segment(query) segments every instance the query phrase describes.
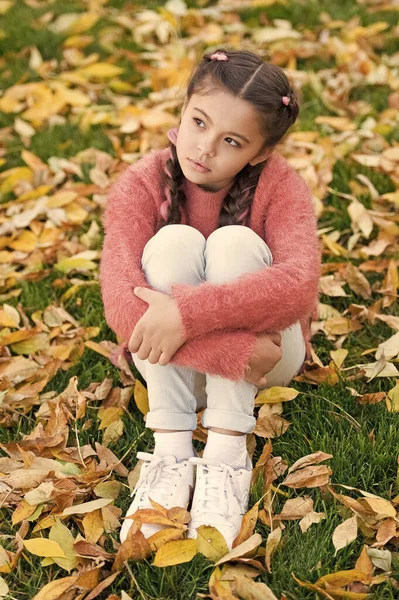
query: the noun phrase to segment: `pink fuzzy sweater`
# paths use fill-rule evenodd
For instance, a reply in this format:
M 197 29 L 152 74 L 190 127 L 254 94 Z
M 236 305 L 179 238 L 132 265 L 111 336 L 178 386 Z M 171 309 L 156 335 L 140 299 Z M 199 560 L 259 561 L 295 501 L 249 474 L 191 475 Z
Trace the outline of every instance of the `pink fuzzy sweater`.
M 314 211 L 311 191 L 306 183 L 285 158 L 278 154 L 272 154 L 260 176 L 251 211 L 250 226 L 268 245 L 273 255 L 273 265 L 258 272 L 245 274 L 234 281 L 218 285 L 206 282 L 199 285 L 183 284 L 172 284 L 172 296 L 176 299 L 188 339 L 173 356 L 171 363 L 233 380 L 243 379 L 246 367 L 252 355 L 257 333 L 283 330 L 299 320 L 307 347 L 306 358 L 310 358 L 310 322 L 316 314 L 318 298 L 318 283 L 321 273 L 321 249 L 317 234 L 317 222 Z M 105 234 L 100 267 L 100 281 L 106 321 L 119 337 L 128 342 L 136 324 L 148 308 L 148 304 L 134 295 L 133 289 L 137 286 L 153 289 L 146 281 L 141 264 L 142 253 L 147 242 L 157 231 L 160 206 L 165 199 L 165 182 L 164 167 L 169 154 L 169 148 L 151 151 L 126 169 L 111 186 L 103 219 Z M 232 184 L 216 192 L 208 192 L 185 178 L 184 185 L 187 200 L 184 211 L 182 222 L 199 230 L 206 239 L 217 227 L 222 203 Z

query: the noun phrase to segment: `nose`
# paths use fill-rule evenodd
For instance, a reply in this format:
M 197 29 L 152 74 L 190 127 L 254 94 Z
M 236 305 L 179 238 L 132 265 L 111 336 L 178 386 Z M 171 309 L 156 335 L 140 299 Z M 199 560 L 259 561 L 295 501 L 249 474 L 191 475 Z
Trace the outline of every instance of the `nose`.
M 208 139 L 202 138 L 200 143 L 197 146 L 197 148 L 200 152 L 201 158 L 205 156 L 208 156 L 213 157 L 215 154 L 215 144 L 209 137 Z

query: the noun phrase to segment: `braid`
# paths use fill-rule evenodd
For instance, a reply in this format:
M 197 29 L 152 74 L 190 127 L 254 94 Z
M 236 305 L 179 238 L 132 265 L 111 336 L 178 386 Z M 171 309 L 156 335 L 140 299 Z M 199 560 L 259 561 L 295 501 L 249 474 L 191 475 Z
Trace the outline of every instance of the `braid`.
M 181 211 L 180 207 L 184 206 L 186 199 L 184 192 L 182 188 L 184 175 L 178 160 L 176 149 L 174 144 L 170 144 L 170 148 L 171 157 L 166 161 L 165 168 L 165 194 L 167 199 L 162 206 L 164 210 L 162 215 L 160 228 L 168 224 L 176 224 L 181 223 Z
M 250 213 L 255 192 L 259 179 L 261 173 L 265 165 L 265 161 L 253 166 L 248 164 L 241 170 L 224 201 L 219 218 L 219 227 L 234 224 L 244 225 L 249 222 Z

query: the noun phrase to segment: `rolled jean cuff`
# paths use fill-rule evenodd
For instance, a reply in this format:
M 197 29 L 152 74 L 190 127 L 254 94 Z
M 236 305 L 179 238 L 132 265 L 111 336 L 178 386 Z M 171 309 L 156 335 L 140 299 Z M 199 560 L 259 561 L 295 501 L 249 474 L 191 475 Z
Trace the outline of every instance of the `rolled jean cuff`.
M 168 411 L 149 411 L 145 418 L 145 424 L 147 428 L 155 429 L 178 430 L 186 431 L 190 430 L 194 431 L 197 427 L 197 422 L 196 413 L 189 414 L 185 413 L 175 413 Z
M 256 425 L 256 420 L 254 416 L 251 416 L 241 412 L 233 411 L 221 410 L 210 408 L 206 408 L 202 416 L 202 425 L 207 428 L 214 427 L 226 429 L 233 431 L 238 431 L 244 433 L 251 433 Z

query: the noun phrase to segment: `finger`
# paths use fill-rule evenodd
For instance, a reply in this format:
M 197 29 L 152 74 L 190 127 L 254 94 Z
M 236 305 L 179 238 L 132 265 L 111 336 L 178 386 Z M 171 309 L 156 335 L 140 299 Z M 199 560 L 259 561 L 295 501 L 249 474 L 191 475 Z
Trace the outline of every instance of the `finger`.
M 142 360 L 146 360 L 150 354 L 151 352 L 151 347 L 148 343 L 148 342 L 143 341 L 137 353 L 138 358 Z
M 162 350 L 155 349 L 151 349 L 150 356 L 149 354 L 148 361 L 152 364 L 157 364 L 162 353 Z
M 270 334 L 270 338 L 276 345 L 281 346 L 281 334 L 278 332 L 273 332 Z
M 128 344 L 128 348 L 131 353 L 137 353 L 143 341 L 143 335 L 138 332 L 133 332 Z
M 168 354 L 164 352 L 162 352 L 158 362 L 162 366 L 166 366 L 168 363 L 169 365 L 170 358 Z

